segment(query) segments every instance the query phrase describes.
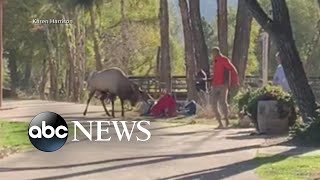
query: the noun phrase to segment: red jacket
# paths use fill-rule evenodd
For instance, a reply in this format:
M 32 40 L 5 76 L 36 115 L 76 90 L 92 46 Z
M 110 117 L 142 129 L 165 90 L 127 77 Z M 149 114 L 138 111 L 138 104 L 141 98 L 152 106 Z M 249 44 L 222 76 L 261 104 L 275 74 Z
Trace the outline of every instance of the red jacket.
M 214 59 L 213 64 L 214 62 L 213 69 L 212 86 L 216 86 L 223 85 L 228 82 L 225 82 L 225 73 L 229 73 L 229 84 L 227 85 L 232 86 L 237 85 L 239 84 L 239 80 L 238 73 L 236 69 L 233 64 L 232 64 L 228 58 L 222 55 L 219 55 Z
M 150 110 L 152 115 L 157 117 L 163 115 L 167 110 L 167 115 L 170 117 L 175 116 L 176 112 L 176 102 L 172 96 L 168 94 L 166 94 L 161 97 L 160 98 L 157 103 L 152 106 L 151 110 Z

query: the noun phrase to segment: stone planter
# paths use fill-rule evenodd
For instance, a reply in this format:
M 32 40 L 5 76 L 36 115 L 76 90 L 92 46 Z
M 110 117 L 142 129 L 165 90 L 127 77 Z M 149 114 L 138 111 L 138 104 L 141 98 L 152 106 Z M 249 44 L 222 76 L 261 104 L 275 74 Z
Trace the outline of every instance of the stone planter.
M 281 117 L 278 106 L 278 102 L 276 101 L 259 101 L 258 104 L 258 109 L 257 118 L 259 131 L 260 133 L 273 134 L 283 134 L 288 133 L 289 129 L 289 118 L 288 116 L 284 117 Z

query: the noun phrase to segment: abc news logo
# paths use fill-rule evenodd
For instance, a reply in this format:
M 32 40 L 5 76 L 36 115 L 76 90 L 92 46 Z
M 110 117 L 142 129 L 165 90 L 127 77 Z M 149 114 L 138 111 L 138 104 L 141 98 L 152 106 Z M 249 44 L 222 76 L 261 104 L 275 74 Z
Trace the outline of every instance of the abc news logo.
M 51 112 L 44 112 L 39 114 L 31 121 L 28 129 L 28 133 L 30 141 L 36 149 L 46 152 L 51 152 L 55 151 L 59 149 L 64 145 L 68 138 L 68 126 L 65 120 L 59 115 L 55 113 Z M 102 132 L 109 133 L 109 127 L 112 126 L 115 130 L 119 141 L 122 141 L 124 136 L 126 135 L 127 141 L 131 141 L 133 132 L 135 128 L 136 128 L 145 135 L 142 137 L 136 136 L 136 141 L 140 141 L 142 142 L 147 141 L 151 138 L 151 134 L 149 130 L 142 126 L 145 125 L 150 125 L 150 121 L 131 121 L 132 126 L 131 129 L 127 126 L 129 125 L 127 121 L 91 121 L 83 122 L 89 125 L 89 130 L 84 127 L 79 121 L 71 121 L 73 124 L 73 141 L 80 141 L 77 137 L 77 130 L 80 130 L 86 137 L 89 141 L 93 141 L 93 137 L 94 133 L 93 128 L 96 128 L 96 138 L 94 141 L 102 142 L 111 141 L 111 137 L 103 137 Z

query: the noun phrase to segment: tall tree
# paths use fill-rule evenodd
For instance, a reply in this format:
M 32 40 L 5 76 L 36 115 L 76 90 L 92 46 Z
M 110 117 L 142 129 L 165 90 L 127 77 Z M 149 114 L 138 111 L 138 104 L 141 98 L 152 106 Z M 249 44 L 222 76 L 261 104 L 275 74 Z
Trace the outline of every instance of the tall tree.
M 190 9 L 189 9 L 192 27 L 193 36 L 194 40 L 195 57 L 197 62 L 197 65 L 198 69 L 202 69 L 209 73 L 209 68 L 208 49 L 205 41 L 202 23 L 200 8 L 200 0 L 189 0 L 189 3 Z
M 47 61 L 45 58 L 42 63 L 41 76 L 41 78 L 39 84 L 39 90 L 40 98 L 41 100 L 45 100 L 45 89 L 47 82 L 47 76 L 48 78 L 47 73 L 48 75 L 47 68 Z
M 3 69 L 4 71 L 3 64 L 3 36 L 2 38 L 3 32 L 3 10 L 4 0 L 0 0 L 0 108 L 2 107 L 3 93 L 2 94 L 3 90 Z
M 66 49 L 67 53 L 68 65 L 69 66 L 66 70 L 66 84 L 65 84 L 67 91 L 67 96 L 69 100 L 72 100 L 72 96 L 74 95 L 74 91 L 75 73 L 75 64 L 76 54 L 74 46 L 75 39 L 74 38 L 74 34 L 75 34 L 74 30 L 74 26 L 66 25 L 65 24 L 64 28 L 66 36 Z
M 50 78 L 50 98 L 53 100 L 57 100 L 58 94 L 58 81 L 57 74 L 58 76 L 57 69 L 57 62 L 56 51 L 56 47 L 54 46 L 52 34 L 53 34 L 50 29 L 49 26 L 45 26 L 46 41 L 46 45 L 48 53 L 48 59 Z
M 320 19 L 319 19 L 316 24 L 315 29 L 316 29 L 316 33 L 314 34 L 313 39 L 309 44 L 308 46 L 307 53 L 306 66 L 305 66 L 307 70 L 311 70 L 314 65 L 314 60 L 318 60 L 313 56 L 315 51 L 317 50 L 317 46 L 319 45 L 320 39 Z M 318 3 L 317 3 L 320 9 L 320 0 L 318 0 Z
M 189 13 L 188 5 L 186 0 L 179 0 L 179 4 L 181 13 L 183 27 L 184 37 L 185 55 L 187 83 L 188 91 L 188 99 L 195 99 L 196 96 L 195 79 L 194 79 L 196 71 L 196 64 L 194 52 L 194 45 L 193 34 L 191 26 L 191 21 Z
M 76 53 L 75 72 L 75 76 L 73 97 L 73 101 L 75 102 L 79 102 L 80 100 L 80 96 L 82 95 L 83 91 L 84 72 L 85 52 L 85 39 L 84 41 L 85 35 L 85 27 L 82 25 L 79 17 L 81 17 L 79 12 L 79 14 L 76 16 L 75 27 L 75 44 Z
M 251 12 L 253 16 L 258 22 L 271 36 L 277 47 L 280 52 L 280 56 L 284 70 L 286 76 L 290 87 L 296 100 L 302 115 L 304 122 L 308 122 L 317 115 L 316 110 L 317 106 L 315 101 L 315 97 L 309 84 L 296 46 L 294 41 L 288 8 L 285 0 L 271 0 L 273 16 L 273 20 L 268 16 L 261 7 L 257 0 L 245 0 L 246 4 L 248 8 Z
M 124 0 L 120 0 L 120 7 L 121 21 L 121 25 L 120 29 L 121 33 L 121 50 L 122 48 L 121 57 L 122 69 L 126 71 L 126 73 L 130 73 L 129 70 L 129 60 L 128 47 L 127 43 L 128 41 L 128 37 L 127 33 L 128 33 L 127 19 L 125 13 L 125 2 Z
M 88 10 L 89 10 L 90 19 L 92 35 L 94 49 L 94 53 L 96 64 L 96 70 L 102 70 L 103 67 L 102 62 L 101 52 L 99 39 L 99 35 L 97 30 L 96 19 L 96 12 L 95 10 L 97 6 L 101 3 L 101 0 L 71 0 L 71 4 L 72 4 L 75 6 L 81 6 Z
M 232 61 L 236 68 L 237 68 L 239 75 L 240 83 L 242 84 L 244 80 L 247 65 L 248 57 L 248 53 L 250 42 L 251 25 L 252 21 L 252 17 L 249 11 L 248 11 L 245 3 L 244 0 L 239 0 L 238 3 L 238 7 L 236 19 L 236 26 L 234 40 L 233 50 L 232 57 Z
M 8 66 L 10 73 L 10 87 L 12 95 L 14 95 L 16 92 L 19 79 L 17 78 L 19 77 L 18 72 L 17 66 L 18 52 L 19 52 L 18 49 L 14 48 L 15 49 L 8 49 L 8 60 L 9 58 Z
M 228 21 L 227 14 L 228 16 L 227 5 L 227 0 L 217 0 L 217 11 L 218 31 L 218 36 L 219 46 L 222 53 L 226 56 L 228 56 Z
M 170 93 L 171 91 L 172 86 L 171 81 L 171 63 L 170 59 L 169 34 L 169 19 L 168 8 L 168 4 L 167 0 L 160 0 L 160 27 L 161 43 L 160 62 L 160 79 L 161 87 L 162 87 L 166 88 Z
M 91 23 L 91 27 L 93 32 L 92 37 L 93 35 L 94 50 L 95 54 L 96 66 L 96 70 L 102 70 L 103 66 L 102 65 L 101 53 L 100 49 L 100 45 L 98 35 L 96 24 L 95 22 L 96 18 L 94 7 L 95 7 L 95 3 L 93 2 L 87 7 L 89 8 Z

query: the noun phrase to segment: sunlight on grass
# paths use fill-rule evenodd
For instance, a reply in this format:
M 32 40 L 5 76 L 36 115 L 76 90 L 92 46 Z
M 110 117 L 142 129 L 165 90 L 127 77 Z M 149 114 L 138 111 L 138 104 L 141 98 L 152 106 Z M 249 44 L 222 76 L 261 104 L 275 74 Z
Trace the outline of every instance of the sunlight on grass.
M 29 140 L 28 134 L 28 123 L 24 122 L 9 122 L 1 120 L 0 123 L 0 148 L 6 148 L 25 149 L 31 147 L 31 144 Z
M 28 133 L 28 129 L 29 123 L 27 122 L 10 122 L 2 120 L 0 120 L 0 149 L 6 148 L 10 148 L 18 150 L 25 150 L 29 149 L 33 146 L 32 145 L 29 140 Z M 73 134 L 74 129 L 69 123 L 68 131 L 69 129 L 69 135 Z
M 312 179 L 313 175 L 320 171 L 320 156 L 295 156 L 291 157 L 281 156 L 275 156 L 271 157 L 261 157 L 255 158 L 260 166 L 256 169 L 257 174 L 263 179 L 268 180 L 299 180 Z

